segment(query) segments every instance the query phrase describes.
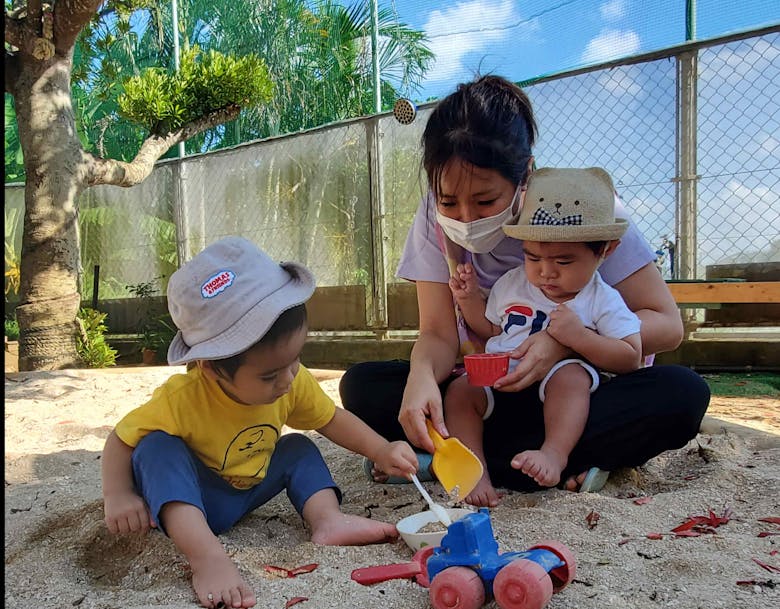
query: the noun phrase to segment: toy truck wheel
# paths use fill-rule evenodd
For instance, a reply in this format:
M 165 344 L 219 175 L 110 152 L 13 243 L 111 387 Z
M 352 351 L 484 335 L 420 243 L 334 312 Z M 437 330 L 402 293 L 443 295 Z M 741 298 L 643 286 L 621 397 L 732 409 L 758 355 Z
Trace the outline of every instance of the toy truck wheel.
M 485 587 L 476 572 L 466 567 L 448 567 L 436 575 L 431 583 L 429 592 L 432 609 L 479 609 L 485 603 Z
M 553 592 L 553 586 L 546 570 L 539 564 L 527 559 L 517 559 L 508 564 L 499 571 L 493 583 L 493 591 L 496 601 L 501 609 L 542 609 L 551 599 Z
M 531 549 L 542 549 L 550 551 L 566 564 L 550 571 L 549 575 L 552 581 L 554 594 L 564 589 L 576 577 L 576 560 L 572 551 L 566 546 L 560 542 L 553 540 L 547 540 L 536 543 Z

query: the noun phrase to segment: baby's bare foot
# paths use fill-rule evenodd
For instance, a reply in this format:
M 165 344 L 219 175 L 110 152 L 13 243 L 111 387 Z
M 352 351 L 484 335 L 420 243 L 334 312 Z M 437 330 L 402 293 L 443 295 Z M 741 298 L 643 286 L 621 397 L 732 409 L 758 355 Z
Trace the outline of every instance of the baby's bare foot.
M 398 538 L 399 534 L 395 526 L 391 524 L 373 520 L 363 517 L 336 512 L 333 517 L 318 520 L 316 524 L 312 529 L 311 542 L 320 545 L 364 545 L 388 542 Z
M 199 601 L 203 607 L 214 609 L 218 607 L 233 608 L 248 608 L 256 606 L 256 596 L 240 575 L 236 566 L 224 552 L 210 554 L 191 560 L 190 565 L 193 573 L 192 584 Z
M 532 478 L 541 486 L 550 487 L 557 485 L 560 480 L 560 475 L 566 465 L 566 459 L 561 457 L 557 452 L 545 450 L 529 450 L 516 455 L 513 459 L 511 464 L 515 469 L 519 469 Z
M 483 476 L 475 487 L 471 492 L 464 500 L 468 504 L 478 507 L 496 507 L 499 503 L 501 496 L 495 489 L 488 476 Z

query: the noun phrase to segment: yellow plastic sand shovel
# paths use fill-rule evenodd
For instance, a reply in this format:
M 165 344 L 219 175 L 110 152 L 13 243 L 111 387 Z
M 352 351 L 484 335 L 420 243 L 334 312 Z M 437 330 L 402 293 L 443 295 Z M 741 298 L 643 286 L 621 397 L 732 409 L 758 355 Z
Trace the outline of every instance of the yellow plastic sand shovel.
M 465 498 L 475 487 L 483 475 L 483 467 L 478 457 L 457 438 L 450 438 L 444 439 L 434 428 L 430 420 L 426 419 L 427 429 L 435 447 L 432 459 L 432 470 L 449 495 L 454 493 L 458 498 Z

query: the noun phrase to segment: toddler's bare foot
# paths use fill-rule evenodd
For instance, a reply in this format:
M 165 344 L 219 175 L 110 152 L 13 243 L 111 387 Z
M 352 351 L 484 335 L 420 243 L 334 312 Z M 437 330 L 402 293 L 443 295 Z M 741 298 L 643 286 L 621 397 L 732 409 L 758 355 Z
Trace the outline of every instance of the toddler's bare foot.
M 311 542 L 320 545 L 364 545 L 388 542 L 398 538 L 399 534 L 395 526 L 391 524 L 373 520 L 363 517 L 335 512 L 333 516 L 316 520 L 316 524 L 312 524 Z
M 478 507 L 496 507 L 499 503 L 501 496 L 492 485 L 489 477 L 485 475 L 480 480 L 476 486 L 464 500 L 468 504 Z
M 214 609 L 218 607 L 233 608 L 248 608 L 256 606 L 256 596 L 240 575 L 237 568 L 230 558 L 223 552 L 215 552 L 190 560 L 190 565 L 193 573 L 192 584 L 199 601 L 203 607 Z
M 562 457 L 559 453 L 551 450 L 528 450 L 518 454 L 513 459 L 511 464 L 515 469 L 519 469 L 532 478 L 541 486 L 548 487 L 556 486 L 559 482 L 561 473 L 566 465 L 567 459 Z

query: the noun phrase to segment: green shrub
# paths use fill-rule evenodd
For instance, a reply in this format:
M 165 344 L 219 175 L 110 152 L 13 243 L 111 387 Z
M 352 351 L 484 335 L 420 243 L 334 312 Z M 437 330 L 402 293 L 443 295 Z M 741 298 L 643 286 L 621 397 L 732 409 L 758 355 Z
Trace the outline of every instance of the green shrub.
M 143 126 L 152 133 L 160 135 L 176 129 L 213 111 L 233 106 L 249 107 L 270 101 L 274 86 L 263 59 L 254 53 L 239 58 L 228 56 L 213 50 L 203 51 L 195 45 L 182 52 L 179 72 L 174 72 L 158 67 L 150 68 L 124 82 L 124 92 L 117 100 L 120 115 Z
M 117 351 L 105 342 L 105 333 L 107 329 L 105 322 L 107 314 L 90 308 L 83 308 L 79 310 L 78 318 L 82 331 L 77 338 L 77 352 L 87 366 L 91 368 L 105 368 L 116 364 Z
M 6 317 L 4 321 L 5 326 L 4 331 L 5 335 L 9 340 L 14 341 L 18 340 L 19 336 L 19 327 L 18 323 L 15 318 Z

